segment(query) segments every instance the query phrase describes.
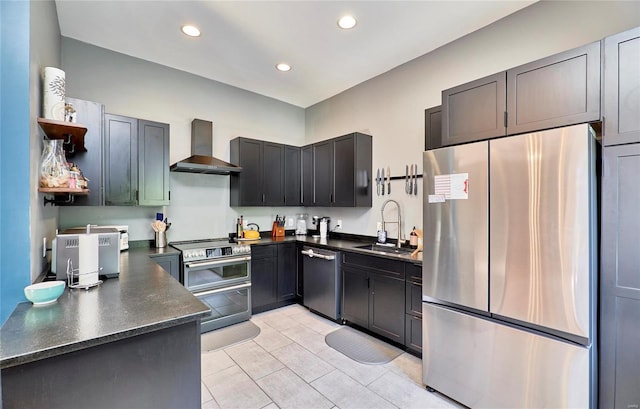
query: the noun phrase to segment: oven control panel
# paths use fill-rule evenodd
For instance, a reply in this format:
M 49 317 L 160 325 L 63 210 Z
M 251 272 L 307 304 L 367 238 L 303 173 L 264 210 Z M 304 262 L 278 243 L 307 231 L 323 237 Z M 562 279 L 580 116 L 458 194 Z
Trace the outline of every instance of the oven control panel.
M 222 258 L 240 255 L 246 255 L 250 254 L 251 250 L 250 246 L 240 244 L 238 245 L 232 245 L 220 247 L 198 248 L 183 250 L 182 253 L 184 261 L 192 261 L 214 259 Z

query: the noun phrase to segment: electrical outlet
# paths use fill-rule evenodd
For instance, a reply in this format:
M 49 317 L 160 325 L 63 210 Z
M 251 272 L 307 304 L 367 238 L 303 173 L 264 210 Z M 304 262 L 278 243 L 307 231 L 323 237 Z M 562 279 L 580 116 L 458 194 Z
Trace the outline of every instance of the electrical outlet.
M 339 229 L 343 228 L 342 221 L 343 220 L 339 219 L 336 222 L 335 229 Z

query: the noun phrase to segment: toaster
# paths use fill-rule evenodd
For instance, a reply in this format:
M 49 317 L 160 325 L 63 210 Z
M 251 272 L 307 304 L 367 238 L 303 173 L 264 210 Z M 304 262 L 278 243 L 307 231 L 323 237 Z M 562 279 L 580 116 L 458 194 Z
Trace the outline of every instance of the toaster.
M 86 228 L 65 229 L 62 233 L 57 234 L 52 246 L 52 261 L 51 265 L 52 271 L 56 276 L 56 280 L 67 280 L 67 263 L 70 258 L 72 263 L 75 267 L 79 265 L 79 235 L 86 233 Z M 112 278 L 119 276 L 120 268 L 120 230 L 113 228 L 97 228 L 93 227 L 90 232 L 99 234 L 98 243 L 98 256 L 99 274 L 101 277 Z

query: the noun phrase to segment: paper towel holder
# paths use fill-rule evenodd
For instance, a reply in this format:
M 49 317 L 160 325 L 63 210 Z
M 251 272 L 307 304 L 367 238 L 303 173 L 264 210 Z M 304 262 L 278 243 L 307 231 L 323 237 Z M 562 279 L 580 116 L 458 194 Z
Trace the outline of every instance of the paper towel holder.
M 80 275 L 79 268 L 74 269 L 72 259 L 68 257 L 67 262 L 67 286 L 71 289 L 83 289 L 88 290 L 103 283 L 102 279 L 95 282 L 86 284 L 80 284 Z M 98 271 L 83 273 L 82 275 L 94 274 L 99 273 L 102 268 L 99 268 Z

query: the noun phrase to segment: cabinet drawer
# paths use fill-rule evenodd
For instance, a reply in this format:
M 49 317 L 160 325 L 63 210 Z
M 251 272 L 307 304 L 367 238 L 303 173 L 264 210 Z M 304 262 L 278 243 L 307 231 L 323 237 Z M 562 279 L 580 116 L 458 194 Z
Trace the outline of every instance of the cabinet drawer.
M 277 245 L 251 245 L 251 254 L 252 258 L 273 258 L 277 257 Z
M 411 263 L 406 263 L 405 269 L 407 281 L 418 285 L 422 285 L 422 265 L 419 265 Z
M 365 267 L 369 272 L 382 274 L 401 279 L 405 279 L 405 264 L 404 262 L 392 260 L 380 257 L 370 256 L 345 252 L 343 255 L 343 263 Z

